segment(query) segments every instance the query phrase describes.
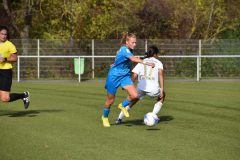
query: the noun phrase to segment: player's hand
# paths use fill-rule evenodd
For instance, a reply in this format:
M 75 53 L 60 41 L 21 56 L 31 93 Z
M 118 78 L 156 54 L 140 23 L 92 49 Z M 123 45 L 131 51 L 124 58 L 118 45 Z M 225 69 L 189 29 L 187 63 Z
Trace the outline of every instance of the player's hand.
M 161 90 L 160 94 L 160 98 L 159 96 L 161 102 L 163 103 L 165 95 L 164 91 L 162 90 Z
M 4 62 L 5 60 L 5 58 L 0 56 L 0 63 Z
M 164 97 L 164 93 L 161 91 L 160 95 L 160 99 L 162 99 Z
M 151 66 L 153 69 L 155 66 L 155 64 L 153 63 L 147 62 L 146 65 Z
M 110 64 L 110 68 L 113 67 L 114 63 L 112 64 Z

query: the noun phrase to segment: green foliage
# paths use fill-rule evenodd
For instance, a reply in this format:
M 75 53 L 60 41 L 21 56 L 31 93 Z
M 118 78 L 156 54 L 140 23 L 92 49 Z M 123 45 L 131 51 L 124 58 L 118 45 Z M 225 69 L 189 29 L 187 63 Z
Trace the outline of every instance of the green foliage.
M 124 31 L 129 31 L 130 21 L 132 22 L 135 18 L 133 12 L 130 8 L 130 6 L 136 6 L 133 8 L 137 8 L 138 5 L 139 7 L 139 2 L 135 1 L 120 1 L 122 2 L 108 0 L 100 1 L 92 0 L 88 0 L 77 5 L 80 5 L 81 9 L 79 13 L 76 13 L 77 18 L 76 21 L 76 30 L 78 30 L 78 32 L 76 32 L 76 38 L 90 38 L 101 39 L 118 36 L 118 34 Z
M 82 1 L 76 0 L 66 0 L 68 1 L 57 0 L 51 1 L 45 0 L 29 1 L 11 1 L 11 6 L 13 21 L 23 33 L 27 24 L 31 24 L 30 33 L 30 38 L 63 39 L 69 39 L 72 34 L 74 39 L 93 39 L 118 38 L 123 31 L 136 32 L 139 38 L 178 38 L 182 39 L 187 38 L 208 39 L 234 37 L 238 37 L 240 21 L 240 13 L 239 9 L 240 5 L 237 1 L 231 0 L 227 1 L 223 0 L 173 0 L 146 0 L 142 1 L 136 0 L 123 0 L 119 1 L 111 0 L 86 0 Z M 25 22 L 28 18 L 28 23 Z

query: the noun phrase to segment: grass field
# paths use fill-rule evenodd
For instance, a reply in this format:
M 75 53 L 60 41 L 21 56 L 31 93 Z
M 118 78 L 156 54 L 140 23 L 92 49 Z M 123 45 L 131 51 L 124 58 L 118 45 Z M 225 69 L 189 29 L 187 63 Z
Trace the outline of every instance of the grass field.
M 12 88 L 12 92 L 20 92 L 26 89 L 30 91 L 32 103 L 28 110 L 23 109 L 22 101 L 6 104 L 0 103 L 0 160 L 78 160 L 82 159 L 87 160 L 197 160 L 239 160 L 240 154 L 240 82 L 203 82 L 199 83 L 189 82 L 170 82 L 166 84 L 166 89 L 167 95 L 165 103 L 159 115 L 160 119 L 160 123 L 153 127 L 148 127 L 142 124 L 143 115 L 152 110 L 154 101 L 148 98 L 146 98 L 135 106 L 134 110 L 130 111 L 130 118 L 126 119 L 122 125 L 114 125 L 114 121 L 119 112 L 116 105 L 124 99 L 126 95 L 124 91 L 119 90 L 115 103 L 112 107 L 109 118 L 112 125 L 109 129 L 103 127 L 100 119 L 105 98 L 104 84 L 92 82 L 88 83 L 85 82 L 80 84 L 76 83 L 15 83 Z

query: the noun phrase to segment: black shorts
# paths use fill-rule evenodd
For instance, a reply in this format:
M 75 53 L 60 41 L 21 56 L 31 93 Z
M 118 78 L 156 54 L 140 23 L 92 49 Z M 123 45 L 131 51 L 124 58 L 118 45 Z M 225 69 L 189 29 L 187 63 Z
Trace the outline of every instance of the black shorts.
M 6 91 L 10 92 L 12 83 L 12 69 L 0 69 L 0 90 L 2 91 Z

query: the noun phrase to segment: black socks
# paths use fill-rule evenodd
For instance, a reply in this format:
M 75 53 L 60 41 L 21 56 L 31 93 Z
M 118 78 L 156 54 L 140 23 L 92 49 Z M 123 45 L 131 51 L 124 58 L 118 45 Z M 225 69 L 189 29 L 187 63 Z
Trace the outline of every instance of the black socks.
M 12 102 L 17 100 L 22 99 L 26 96 L 25 95 L 24 93 L 12 93 L 10 94 L 10 98 L 9 102 Z

